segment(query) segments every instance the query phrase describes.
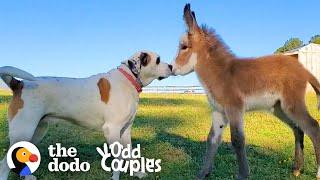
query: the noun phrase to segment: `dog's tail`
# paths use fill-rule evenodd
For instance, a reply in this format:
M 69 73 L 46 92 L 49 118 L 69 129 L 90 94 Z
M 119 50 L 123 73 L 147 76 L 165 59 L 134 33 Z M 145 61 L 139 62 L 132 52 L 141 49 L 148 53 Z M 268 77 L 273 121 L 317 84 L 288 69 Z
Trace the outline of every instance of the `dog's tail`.
M 14 67 L 8 66 L 3 66 L 5 67 L 0 67 L 0 76 L 3 81 L 14 91 L 17 87 L 17 83 L 18 85 L 21 81 L 15 78 L 18 78 L 31 81 L 35 81 L 37 79 L 33 75 L 20 69 Z
M 308 71 L 307 70 L 308 77 L 308 81 L 311 85 L 316 93 L 317 97 L 318 105 L 318 110 L 320 110 L 320 84 L 318 80 L 317 80 L 315 76 Z

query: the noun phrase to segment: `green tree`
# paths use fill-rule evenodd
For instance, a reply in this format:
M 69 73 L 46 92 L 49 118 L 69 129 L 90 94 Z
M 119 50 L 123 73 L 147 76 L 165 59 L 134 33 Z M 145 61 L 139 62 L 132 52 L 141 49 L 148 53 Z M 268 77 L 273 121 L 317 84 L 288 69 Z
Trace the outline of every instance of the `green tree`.
M 320 35 L 316 35 L 312 37 L 311 38 L 310 40 L 309 43 L 313 43 L 320 44 Z
M 303 46 L 303 41 L 298 38 L 292 38 L 288 40 L 287 40 L 284 45 L 276 50 L 275 53 L 281 53 L 295 49 L 300 47 Z

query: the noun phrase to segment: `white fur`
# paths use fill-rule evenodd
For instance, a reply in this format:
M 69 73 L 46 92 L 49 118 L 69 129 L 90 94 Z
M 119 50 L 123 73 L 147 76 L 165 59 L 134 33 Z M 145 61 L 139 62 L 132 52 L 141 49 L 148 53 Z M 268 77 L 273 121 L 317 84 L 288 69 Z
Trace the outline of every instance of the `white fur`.
M 188 45 L 188 36 L 186 33 L 184 34 L 180 37 L 180 42 L 179 40 L 180 45 L 183 44 Z
M 278 100 L 280 100 L 280 95 L 278 94 L 273 93 L 269 92 L 265 92 L 263 93 L 257 94 L 245 97 L 245 111 L 254 110 L 269 109 L 268 110 L 272 109 Z
M 320 166 L 318 167 L 317 178 L 320 179 Z
M 224 115 L 221 113 L 217 111 L 214 111 L 213 114 L 213 120 L 212 120 L 214 131 L 214 135 L 213 140 L 212 138 L 213 143 L 217 143 L 218 138 L 221 136 L 225 128 L 226 124 L 224 119 Z
M 185 75 L 190 73 L 193 72 L 197 62 L 197 53 L 192 53 L 186 64 L 182 66 L 178 65 L 174 62 L 173 63 L 173 73 L 176 75 Z
M 190 73 L 194 71 L 195 66 L 197 62 L 197 53 L 192 53 L 189 59 L 187 60 L 188 62 L 182 66 L 177 64 L 175 60 L 172 62 L 173 70 L 173 74 L 178 75 L 185 75 Z M 189 47 L 188 35 L 189 34 L 185 33 L 180 38 L 179 46 L 185 46 Z M 178 58 L 179 53 L 180 53 L 184 51 L 188 51 L 190 49 L 181 49 L 179 48 L 177 56 Z
M 21 97 L 24 102 L 24 105 L 9 123 L 9 136 L 11 145 L 19 141 L 39 141 L 38 138 L 33 139 L 33 135 L 42 136 L 47 131 L 43 129 L 36 130 L 37 126 L 43 121 L 47 121 L 53 119 L 60 119 L 70 121 L 81 126 L 100 131 L 102 131 L 109 144 L 118 141 L 124 145 L 131 144 L 131 125 L 126 129 L 120 138 L 120 131 L 128 122 L 132 123 L 136 114 L 139 98 L 138 92 L 128 79 L 116 69 L 114 69 L 108 72 L 81 79 L 71 78 L 43 77 L 33 78 L 30 74 L 20 70 L 18 71 L 14 68 L 5 68 L 0 68 L 0 72 L 14 76 L 24 77 L 35 81 L 24 81 L 24 86 Z M 158 77 L 168 77 L 172 73 L 167 63 L 156 64 L 157 55 L 151 52 L 147 52 L 151 59 L 148 65 L 140 68 L 140 79 L 145 86 Z M 109 82 L 111 86 L 108 103 L 102 102 L 98 84 L 100 78 L 106 78 Z M 6 180 L 10 170 L 6 163 L 1 163 L 0 174 L 0 180 Z M 130 70 L 125 64 L 120 67 L 131 74 Z M 119 180 L 119 172 L 114 172 L 114 178 Z M 42 117 L 46 117 L 39 122 Z M 142 176 L 138 172 L 137 176 Z M 134 55 L 138 57 L 138 53 Z

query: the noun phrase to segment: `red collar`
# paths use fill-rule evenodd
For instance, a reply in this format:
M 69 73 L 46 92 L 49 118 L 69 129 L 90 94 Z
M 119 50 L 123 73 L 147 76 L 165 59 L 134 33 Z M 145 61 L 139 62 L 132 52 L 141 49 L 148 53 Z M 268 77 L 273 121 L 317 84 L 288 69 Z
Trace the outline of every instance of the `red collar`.
M 136 89 L 138 93 L 141 93 L 142 92 L 142 88 L 140 84 L 136 81 L 136 78 L 131 75 L 123 69 L 119 67 L 118 69 L 126 78 L 127 79 L 128 79 L 135 88 Z

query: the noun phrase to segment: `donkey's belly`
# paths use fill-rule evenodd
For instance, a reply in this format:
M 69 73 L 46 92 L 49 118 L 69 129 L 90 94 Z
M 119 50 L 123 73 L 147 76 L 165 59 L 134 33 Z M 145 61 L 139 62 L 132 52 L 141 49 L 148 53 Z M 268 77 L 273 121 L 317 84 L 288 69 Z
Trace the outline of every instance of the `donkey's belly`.
M 245 97 L 245 107 L 246 111 L 255 110 L 260 110 L 264 109 L 269 110 L 275 105 L 278 100 L 280 100 L 280 95 L 275 93 L 260 93 L 262 94 L 257 94 Z

